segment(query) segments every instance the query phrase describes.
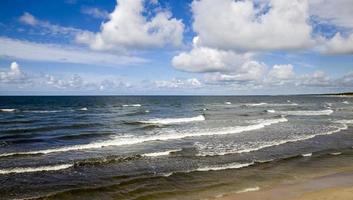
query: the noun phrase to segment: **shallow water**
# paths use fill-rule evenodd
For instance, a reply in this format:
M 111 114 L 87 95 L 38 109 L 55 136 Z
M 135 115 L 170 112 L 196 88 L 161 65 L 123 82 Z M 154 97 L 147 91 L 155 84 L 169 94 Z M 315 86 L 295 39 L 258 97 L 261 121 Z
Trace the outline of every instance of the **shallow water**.
M 240 171 L 244 174 L 265 161 L 272 161 L 274 166 L 290 157 L 297 156 L 314 159 L 315 152 L 335 152 L 352 147 L 353 103 L 350 98 L 314 96 L 244 96 L 240 97 L 202 96 L 153 96 L 147 97 L 93 96 L 91 97 L 0 97 L 0 186 L 1 199 L 36 197 L 54 195 L 47 198 L 63 197 L 76 199 L 80 196 L 84 199 L 133 199 L 168 198 L 180 192 L 184 195 L 193 195 L 211 188 L 227 188 L 238 184 L 240 190 L 247 181 L 240 178 Z M 235 183 L 226 177 L 236 177 L 243 181 Z M 260 177 L 253 177 L 252 183 Z

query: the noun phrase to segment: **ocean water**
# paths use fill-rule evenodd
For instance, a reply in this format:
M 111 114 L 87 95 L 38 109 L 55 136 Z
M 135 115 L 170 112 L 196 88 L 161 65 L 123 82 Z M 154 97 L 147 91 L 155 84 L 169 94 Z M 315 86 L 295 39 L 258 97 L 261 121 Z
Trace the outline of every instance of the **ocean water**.
M 352 130 L 353 126 L 353 98 L 349 98 L 305 95 L 307 96 L 131 96 L 47 97 L 0 97 L 0 199 L 36 198 L 53 199 L 176 199 L 190 195 L 190 199 L 199 199 L 198 193 L 211 189 L 241 186 L 250 179 L 241 179 L 248 173 L 254 173 L 254 168 L 270 162 L 273 168 L 290 158 L 299 157 L 319 160 L 323 154 L 338 157 L 353 146 Z M 256 185 L 239 191 L 251 191 L 259 189 Z M 253 184 L 260 177 L 252 177 Z M 177 198 L 175 194 L 184 194 Z

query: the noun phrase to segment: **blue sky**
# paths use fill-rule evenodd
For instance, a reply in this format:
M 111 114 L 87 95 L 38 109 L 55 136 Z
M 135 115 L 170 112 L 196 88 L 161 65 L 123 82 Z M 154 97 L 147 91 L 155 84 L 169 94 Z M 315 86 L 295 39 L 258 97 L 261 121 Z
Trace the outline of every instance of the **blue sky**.
M 320 93 L 353 91 L 353 3 L 349 0 L 328 1 L 324 0 L 296 0 L 289 2 L 277 0 L 247 0 L 243 1 L 225 0 L 191 0 L 185 1 L 163 0 L 69 0 L 57 1 L 35 0 L 2 0 L 0 7 L 0 95 L 14 95 L 47 94 L 51 95 L 74 94 L 106 95 L 133 94 L 153 95 L 164 94 L 224 94 L 231 95 Z

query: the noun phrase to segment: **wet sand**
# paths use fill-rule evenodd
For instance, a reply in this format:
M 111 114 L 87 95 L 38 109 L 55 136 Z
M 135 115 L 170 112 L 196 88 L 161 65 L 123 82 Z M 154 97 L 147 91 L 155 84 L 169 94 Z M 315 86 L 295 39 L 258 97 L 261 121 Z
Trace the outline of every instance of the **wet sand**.
M 273 186 L 269 188 L 261 188 L 257 191 L 243 192 L 239 193 L 239 191 L 226 195 L 216 197 L 215 199 L 224 200 L 290 200 L 349 200 L 353 199 L 353 171 L 349 171 L 347 172 L 337 173 L 300 181 L 291 183 L 284 184 L 280 184 Z

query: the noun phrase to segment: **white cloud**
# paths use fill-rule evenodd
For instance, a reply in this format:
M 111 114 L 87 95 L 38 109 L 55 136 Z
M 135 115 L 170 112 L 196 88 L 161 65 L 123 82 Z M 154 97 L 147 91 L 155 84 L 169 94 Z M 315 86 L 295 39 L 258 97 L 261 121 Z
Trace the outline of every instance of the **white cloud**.
M 38 24 L 38 22 L 36 18 L 32 15 L 26 12 L 21 16 L 20 15 L 19 21 L 25 24 L 31 25 L 33 26 Z
M 81 9 L 81 11 L 84 15 L 85 14 L 92 16 L 93 18 L 102 19 L 107 19 L 109 17 L 109 13 L 106 11 L 98 8 L 90 7 L 85 7 Z
M 234 52 L 229 50 L 227 51 L 221 50 L 205 47 L 199 47 L 194 43 L 194 48 L 189 52 L 183 52 L 176 56 L 172 60 L 172 65 L 177 69 L 190 72 L 208 72 L 231 71 L 235 71 L 242 66 L 245 62 L 249 61 L 252 55 L 250 53 L 244 54 L 238 54 Z
M 270 78 L 282 80 L 287 80 L 293 78 L 295 74 L 294 74 L 293 70 L 293 66 L 290 64 L 286 64 L 288 65 L 274 65 L 271 70 L 270 70 L 268 75 L 269 75 Z
M 19 20 L 21 23 L 29 25 L 33 27 L 37 27 L 41 28 L 40 33 L 40 34 L 45 35 L 45 34 L 58 35 L 64 35 L 73 36 L 82 32 L 84 31 L 82 30 L 77 28 L 69 27 L 62 26 L 53 24 L 47 21 L 40 20 L 34 17 L 34 16 L 27 12 L 26 12 L 21 16 L 20 15 Z
M 342 27 L 353 28 L 353 1 L 351 0 L 310 0 L 309 3 L 310 10 L 310 14 L 318 17 L 322 20 L 326 21 L 337 26 Z
M 23 83 L 28 81 L 26 74 L 25 74 L 21 71 L 19 65 L 18 66 L 17 62 L 12 62 L 10 66 L 10 67 L 9 71 L 0 71 L 0 82 L 9 84 L 18 83 Z
M 217 48 L 239 50 L 269 50 L 298 49 L 307 47 L 311 45 L 312 41 L 310 36 L 312 28 L 307 22 L 308 16 L 308 4 L 306 0 L 297 0 L 289 1 L 278 0 L 258 1 L 258 7 L 251 1 L 217 0 L 203 0 L 201 1 L 193 1 L 192 8 L 194 19 L 193 28 L 200 38 L 202 45 Z
M 145 11 L 144 4 L 144 0 L 118 0 L 115 9 L 110 15 L 110 20 L 102 24 L 100 32 L 96 33 L 88 32 L 84 32 L 77 35 L 76 41 L 80 43 L 87 44 L 93 49 L 100 50 L 107 50 L 116 49 L 120 50 L 125 49 L 139 49 L 161 47 L 168 45 L 173 46 L 180 46 L 182 43 L 184 26 L 181 20 L 178 20 L 172 17 L 171 13 L 166 11 L 156 11 L 156 15 L 148 19 L 143 14 Z
M 333 54 L 353 54 L 353 34 L 352 34 L 347 37 L 343 37 L 340 33 L 336 33 L 335 36 L 328 40 L 325 40 L 324 43 L 323 51 L 324 53 Z
M 116 66 L 130 64 L 139 64 L 147 62 L 147 60 L 138 57 L 120 56 L 107 53 L 100 53 L 80 48 L 73 48 L 62 46 L 55 45 L 51 44 L 46 44 L 23 41 L 0 37 L 0 56 L 12 58 L 31 60 L 38 61 L 45 61 L 66 63 L 87 64 L 103 66 Z
M 160 88 L 197 88 L 202 86 L 202 84 L 199 80 L 195 78 L 185 79 L 178 79 L 174 78 L 171 80 L 160 80 L 154 81 L 154 83 L 155 87 Z
M 48 75 L 48 74 L 45 76 L 46 78 L 45 84 L 50 85 L 60 89 L 69 89 L 67 88 L 73 89 L 71 88 L 77 89 L 82 87 L 85 85 L 83 80 L 82 77 L 76 74 L 72 76 L 68 79 L 58 79 L 52 75 Z

